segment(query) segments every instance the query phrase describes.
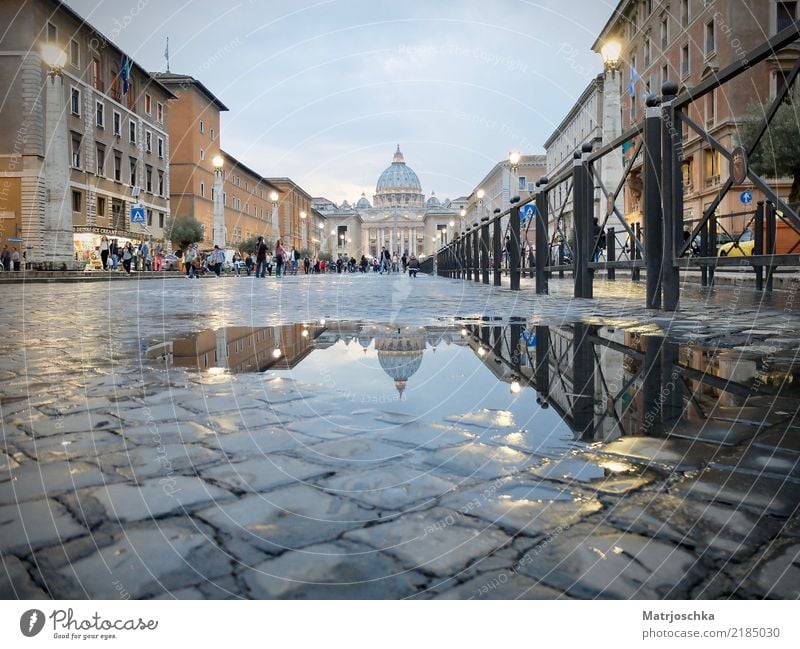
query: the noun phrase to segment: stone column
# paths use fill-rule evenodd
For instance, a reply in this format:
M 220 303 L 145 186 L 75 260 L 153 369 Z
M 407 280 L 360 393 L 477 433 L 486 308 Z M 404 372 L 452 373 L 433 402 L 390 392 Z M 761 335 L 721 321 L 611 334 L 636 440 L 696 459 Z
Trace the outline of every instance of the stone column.
M 67 109 L 63 78 L 60 73 L 51 73 L 46 80 L 46 113 L 45 117 L 46 129 L 46 145 L 44 166 L 46 203 L 41 254 L 37 255 L 41 269 L 72 269 L 78 267 L 74 259 L 74 251 L 70 188 L 69 144 L 66 122 L 66 113 Z
M 606 69 L 603 80 L 602 111 L 603 109 L 602 140 L 603 145 L 610 142 L 621 135 L 622 129 L 620 78 L 621 72 Z M 623 163 L 621 151 L 619 148 L 604 156 L 601 161 L 601 178 L 607 190 L 612 194 L 623 175 Z M 624 215 L 624 192 L 620 192 L 615 203 L 618 211 Z M 608 208 L 605 200 L 601 200 L 600 214 L 595 214 L 601 224 Z M 613 226 L 618 220 L 612 216 L 606 226 Z

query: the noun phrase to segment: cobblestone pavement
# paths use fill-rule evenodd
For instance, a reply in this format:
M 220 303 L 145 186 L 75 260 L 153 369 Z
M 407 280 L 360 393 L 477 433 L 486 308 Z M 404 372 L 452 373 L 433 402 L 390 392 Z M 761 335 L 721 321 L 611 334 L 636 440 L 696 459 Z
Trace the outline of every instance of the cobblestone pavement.
M 1 288 L 0 410 L 3 416 L 0 462 L 0 596 L 26 598 L 682 598 L 798 598 L 800 579 L 800 438 L 794 394 L 761 398 L 728 419 L 736 443 L 632 435 L 606 443 L 585 444 L 566 439 L 544 450 L 535 423 L 523 431 L 503 411 L 483 408 L 456 390 L 451 415 L 409 417 L 389 403 L 354 409 L 327 380 L 286 381 L 274 373 L 200 372 L 153 362 L 144 352 L 150 345 L 201 330 L 325 320 L 447 326 L 466 318 L 514 316 L 552 325 L 581 320 L 643 333 L 663 332 L 678 341 L 734 341 L 740 351 L 794 360 L 800 345 L 793 291 L 755 297 L 749 289 L 687 290 L 678 315 L 643 310 L 644 287 L 627 281 L 597 286 L 595 301 L 569 299 L 570 281 L 553 281 L 551 297 L 443 279 L 346 275 L 258 280 L 247 278 L 11 286 Z

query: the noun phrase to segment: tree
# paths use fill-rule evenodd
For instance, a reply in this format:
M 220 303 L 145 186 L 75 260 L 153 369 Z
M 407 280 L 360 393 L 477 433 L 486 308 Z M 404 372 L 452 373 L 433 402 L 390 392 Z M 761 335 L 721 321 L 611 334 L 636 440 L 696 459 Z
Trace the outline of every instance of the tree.
M 775 178 L 792 177 L 792 184 L 787 203 L 796 210 L 800 205 L 800 138 L 797 133 L 800 128 L 800 116 L 797 112 L 796 103 L 784 102 L 780 107 L 769 125 L 767 130 L 749 160 L 749 164 L 754 171 L 765 178 Z M 739 123 L 739 139 L 744 146 L 749 146 L 755 139 L 765 120 L 765 116 L 769 106 L 756 105 L 749 108 L 745 116 Z
M 258 244 L 258 235 L 249 238 L 243 241 L 238 245 L 238 249 L 242 252 L 256 252 Z M 273 248 L 273 244 L 271 240 L 265 238 L 264 242 L 268 250 L 270 250 Z
M 192 216 L 181 216 L 170 219 L 167 229 L 167 239 L 178 244 L 181 250 L 188 248 L 191 245 L 202 240 L 204 235 L 203 225 Z

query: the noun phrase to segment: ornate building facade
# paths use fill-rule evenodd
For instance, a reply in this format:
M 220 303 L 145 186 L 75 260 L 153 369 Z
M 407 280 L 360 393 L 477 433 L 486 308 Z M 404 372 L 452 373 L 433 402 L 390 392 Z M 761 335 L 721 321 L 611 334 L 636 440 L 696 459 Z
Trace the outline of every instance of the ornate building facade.
M 457 225 L 460 205 L 459 199 L 440 201 L 433 191 L 426 201 L 418 175 L 408 166 L 398 144 L 390 165 L 379 176 L 371 204 L 364 193 L 353 205 L 346 200 L 338 206 L 326 198 L 313 198 L 313 208 L 325 218 L 326 225 L 321 237 L 322 250 L 336 256 L 378 256 L 383 247 L 400 256 L 405 253 L 409 255 L 428 256 L 451 238 Z

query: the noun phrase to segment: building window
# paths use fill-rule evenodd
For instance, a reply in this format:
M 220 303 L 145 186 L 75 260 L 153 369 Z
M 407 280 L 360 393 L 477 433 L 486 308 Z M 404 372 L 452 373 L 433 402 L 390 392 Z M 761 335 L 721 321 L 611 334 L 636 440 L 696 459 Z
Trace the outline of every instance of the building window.
M 104 92 L 104 84 L 102 78 L 102 76 L 100 60 L 96 58 L 92 58 L 92 84 L 94 88 L 101 92 Z
M 716 89 L 706 95 L 706 121 L 706 126 L 708 127 L 712 126 L 716 121 Z
M 129 89 L 127 95 L 127 106 L 130 111 L 136 112 L 136 95 L 134 87 L 134 79 L 129 79 Z
M 129 142 L 135 144 L 136 142 L 136 124 L 132 119 L 129 123 Z
M 76 40 L 72 39 L 70 42 L 70 64 L 75 68 L 80 68 L 80 51 L 79 44 Z
M 114 150 L 114 180 L 117 182 L 121 182 L 121 166 L 122 156 L 120 152 Z
M 200 195 L 201 197 L 205 197 L 205 186 L 204 182 L 201 182 L 200 185 Z
M 157 154 L 159 159 L 163 159 L 164 157 L 164 142 L 163 138 L 159 137 L 157 139 Z
M 72 87 L 70 95 L 70 107 L 72 115 L 80 116 L 80 90 L 76 88 Z
M 683 186 L 687 192 L 691 193 L 693 190 L 693 179 L 692 158 L 686 158 L 683 163 L 682 168 L 682 176 Z
M 215 132 L 214 128 L 211 128 L 210 131 L 210 141 L 213 142 L 215 141 Z
M 115 137 L 121 135 L 121 115 L 118 111 L 113 111 L 113 129 Z
M 689 0 L 681 0 L 680 16 L 681 22 L 681 26 L 684 28 L 688 27 L 689 23 Z
M 81 136 L 77 134 L 73 133 L 71 138 L 72 146 L 72 154 L 71 158 L 73 167 L 79 169 L 81 168 Z
M 793 1 L 791 2 L 777 2 L 776 5 L 777 16 L 776 23 L 777 31 L 779 32 L 794 25 L 797 15 L 797 10 L 798 2 Z
M 705 46 L 704 50 L 706 59 L 710 57 L 715 53 L 715 21 L 712 19 L 705 27 Z
M 146 212 L 146 222 L 148 227 L 152 227 L 153 214 L 152 209 L 147 209 Z
M 47 43 L 56 43 L 58 39 L 57 34 L 57 27 L 53 23 L 49 22 L 47 24 Z
M 136 158 L 130 157 L 129 160 L 129 171 L 130 169 L 129 183 L 132 187 L 136 186 L 136 176 L 137 176 L 136 172 L 137 162 Z
M 212 186 L 211 191 L 211 200 L 213 201 L 215 197 L 215 190 Z
M 96 172 L 98 176 L 105 176 L 105 148 L 102 144 L 97 144 L 96 151 Z
M 241 186 L 240 185 L 240 181 L 238 176 L 234 176 L 234 185 L 237 187 Z
M 684 79 L 689 76 L 690 72 L 690 63 L 689 44 L 684 44 L 681 49 L 681 55 L 680 59 L 681 63 L 681 78 Z
M 150 94 L 145 93 L 144 98 L 144 110 L 147 115 L 151 115 L 152 111 L 152 99 Z
M 199 129 L 201 134 L 204 134 L 205 132 L 205 125 L 203 120 L 200 120 L 199 123 Z
M 527 181 L 525 176 L 520 176 L 518 179 L 518 190 L 521 191 L 525 191 L 527 186 Z
M 151 153 L 152 151 L 152 132 L 148 130 L 145 135 L 145 149 L 147 153 Z
M 668 64 L 664 64 L 662 67 L 661 74 L 661 84 L 662 88 L 665 82 L 669 80 L 669 71 Z
M 200 159 L 201 161 L 205 159 L 205 153 L 203 149 L 200 149 Z
M 645 69 L 650 66 L 651 60 L 651 40 L 649 36 L 646 36 L 644 40 L 644 47 L 643 45 L 644 53 L 644 65 Z
M 668 46 L 669 41 L 668 24 L 668 18 L 665 14 L 661 20 L 660 32 L 661 40 L 661 49 L 666 50 Z
M 96 216 L 103 218 L 105 217 L 105 197 L 101 196 L 97 196 Z
M 161 102 L 157 102 L 157 109 L 156 118 L 159 123 L 163 123 L 164 119 L 164 108 L 162 103 Z
M 98 128 L 104 128 L 104 103 L 101 101 L 96 101 L 96 124 Z
M 161 169 L 158 172 L 158 192 L 159 196 L 164 196 L 165 189 L 164 180 L 164 173 Z
M 146 170 L 145 179 L 146 183 L 145 185 L 147 193 L 152 193 L 153 189 L 152 180 L 152 168 L 150 165 L 146 165 Z
M 82 203 L 82 199 L 81 192 L 77 191 L 72 191 L 72 212 L 81 212 Z
M 721 157 L 719 152 L 712 150 L 707 150 L 704 152 L 705 160 L 705 184 L 707 187 L 719 184 L 720 179 Z
M 159 228 L 163 229 L 164 227 L 164 222 L 165 216 L 163 212 L 159 212 Z

